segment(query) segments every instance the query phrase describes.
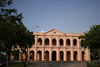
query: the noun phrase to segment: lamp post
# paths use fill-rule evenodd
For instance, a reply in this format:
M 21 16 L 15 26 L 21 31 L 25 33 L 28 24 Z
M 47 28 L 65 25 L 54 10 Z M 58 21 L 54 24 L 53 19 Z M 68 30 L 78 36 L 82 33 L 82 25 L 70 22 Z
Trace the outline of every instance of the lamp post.
M 33 26 L 31 30 L 31 32 L 34 27 L 40 28 L 39 27 L 39 26 Z
M 29 52 L 28 52 L 29 48 L 27 48 L 27 57 L 29 61 L 30 58 L 29 55 L 28 56 Z M 39 28 L 39 26 L 34 26 L 32 27 L 31 32 L 34 27 Z M 28 46 L 27 46 L 28 47 Z

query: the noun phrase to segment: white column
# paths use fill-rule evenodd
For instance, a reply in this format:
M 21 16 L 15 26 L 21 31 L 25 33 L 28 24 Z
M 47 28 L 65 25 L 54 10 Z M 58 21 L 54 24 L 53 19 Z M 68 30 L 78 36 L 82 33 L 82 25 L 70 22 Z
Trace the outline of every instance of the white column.
M 44 49 L 42 52 L 42 61 L 44 61 Z
M 66 47 L 66 37 L 64 37 L 64 47 Z
M 73 38 L 71 36 L 70 40 L 71 42 L 71 47 L 73 47 Z
M 59 60 L 59 50 L 57 50 L 57 58 L 56 58 L 58 62 Z
M 57 48 L 59 45 L 59 35 L 57 38 Z
M 50 49 L 49 56 L 49 61 L 52 61 L 52 51 Z
M 75 61 L 74 60 L 73 57 L 74 59 L 73 52 L 73 48 L 71 51 L 71 61 Z
M 81 43 L 80 45 L 81 40 L 79 38 L 79 47 L 81 47 Z
M 35 56 L 34 54 L 34 60 L 37 61 L 37 51 L 34 51 Z
M 77 39 L 77 46 L 80 47 L 80 42 L 78 38 Z
M 66 61 L 66 50 L 64 50 L 64 61 Z
M 42 42 L 42 46 L 44 46 L 44 43 L 45 39 L 43 35 Z

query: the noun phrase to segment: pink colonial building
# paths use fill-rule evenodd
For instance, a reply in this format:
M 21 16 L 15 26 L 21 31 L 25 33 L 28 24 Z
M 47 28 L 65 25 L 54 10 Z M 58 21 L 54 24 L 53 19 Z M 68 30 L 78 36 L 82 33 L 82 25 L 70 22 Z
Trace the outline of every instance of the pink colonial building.
M 55 29 L 53 29 L 47 32 L 34 32 L 33 35 L 35 35 L 35 38 L 33 42 L 33 46 L 30 48 L 28 48 L 28 52 L 27 59 L 31 61 L 89 61 L 90 59 L 90 49 L 87 48 L 85 49 L 80 46 L 82 44 L 78 43 L 81 42 L 81 39 L 78 39 L 78 36 L 83 35 L 85 34 L 68 33 L 63 33 Z M 24 53 L 22 55 L 20 54 L 14 55 L 16 56 L 11 56 L 11 59 L 15 60 L 19 60 L 27 58 L 26 57 Z M 20 49 L 19 47 L 18 49 Z

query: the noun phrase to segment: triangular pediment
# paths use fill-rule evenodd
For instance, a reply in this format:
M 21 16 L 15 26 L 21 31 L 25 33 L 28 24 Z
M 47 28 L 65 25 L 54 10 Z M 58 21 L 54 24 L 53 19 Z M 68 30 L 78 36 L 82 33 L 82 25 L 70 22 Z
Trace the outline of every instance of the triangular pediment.
M 65 34 L 55 29 L 53 29 L 44 33 L 46 35 L 63 35 Z

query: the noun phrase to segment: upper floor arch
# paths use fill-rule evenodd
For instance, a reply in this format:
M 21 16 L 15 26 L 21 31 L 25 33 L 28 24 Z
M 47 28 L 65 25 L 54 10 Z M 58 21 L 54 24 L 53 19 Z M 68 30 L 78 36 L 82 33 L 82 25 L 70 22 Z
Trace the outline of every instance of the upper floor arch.
M 70 39 L 67 39 L 66 41 L 66 45 L 69 46 L 70 46 Z
M 38 45 L 42 45 L 42 39 L 40 37 L 38 40 Z
M 45 45 L 49 45 L 49 39 L 47 37 L 45 40 Z
M 73 41 L 73 45 L 76 46 L 77 44 L 77 40 L 75 38 Z
M 52 39 L 52 45 L 56 45 L 57 43 L 56 39 L 54 39 L 56 38 Z
M 61 45 L 62 47 L 63 43 L 63 39 L 60 39 L 59 41 L 59 45 Z

